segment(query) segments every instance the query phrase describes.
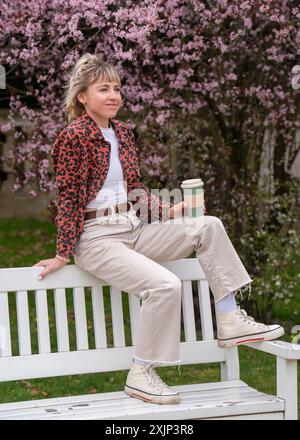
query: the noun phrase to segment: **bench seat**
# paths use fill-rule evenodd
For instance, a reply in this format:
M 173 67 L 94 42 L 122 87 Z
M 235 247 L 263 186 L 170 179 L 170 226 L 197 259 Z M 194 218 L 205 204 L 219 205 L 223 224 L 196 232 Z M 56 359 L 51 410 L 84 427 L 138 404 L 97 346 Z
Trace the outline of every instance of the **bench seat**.
M 59 398 L 54 398 L 4 404 L 0 404 L 0 420 L 18 420 L 22 419 L 33 420 L 62 420 L 75 419 L 86 420 L 90 419 L 107 420 L 136 420 L 140 419 L 147 420 L 162 420 L 170 419 L 174 420 L 187 419 L 237 419 L 241 416 L 245 419 L 284 419 L 284 400 L 280 398 L 260 392 L 249 386 L 241 380 L 232 381 L 172 386 L 171 388 L 181 394 L 182 400 L 180 404 L 170 405 L 151 404 L 128 396 L 122 391 L 92 394 Z

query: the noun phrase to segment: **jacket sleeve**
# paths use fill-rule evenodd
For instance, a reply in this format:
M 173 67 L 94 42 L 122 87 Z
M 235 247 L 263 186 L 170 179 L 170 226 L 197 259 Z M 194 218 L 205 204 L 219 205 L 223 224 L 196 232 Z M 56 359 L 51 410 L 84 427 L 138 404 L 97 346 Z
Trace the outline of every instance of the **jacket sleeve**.
M 78 208 L 79 201 L 78 196 L 79 189 L 78 172 L 80 165 L 80 159 L 74 139 L 71 139 L 69 133 L 64 129 L 57 138 L 51 151 L 53 162 L 57 192 L 58 212 L 55 221 L 57 227 L 56 254 L 57 255 L 67 258 L 74 254 L 74 250 L 76 237 L 76 228 Z
M 135 132 L 130 129 L 130 133 L 131 139 L 134 143 L 138 159 L 138 180 L 132 184 L 133 194 L 139 196 L 138 204 L 140 211 L 140 217 L 144 219 L 149 223 L 156 220 L 168 220 L 169 218 L 168 212 L 170 207 L 175 205 L 173 203 L 165 201 L 161 199 L 151 192 L 141 181 L 142 177 L 140 172 L 140 168 L 141 160 L 140 151 L 137 140 L 137 136 Z

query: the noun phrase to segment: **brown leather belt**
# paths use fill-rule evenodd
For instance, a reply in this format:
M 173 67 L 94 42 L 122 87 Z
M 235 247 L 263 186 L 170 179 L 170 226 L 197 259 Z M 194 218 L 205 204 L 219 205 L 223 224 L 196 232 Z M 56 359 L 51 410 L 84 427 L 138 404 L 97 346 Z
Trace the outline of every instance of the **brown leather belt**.
M 111 206 L 103 209 L 99 209 L 91 211 L 86 212 L 83 220 L 87 220 L 95 218 L 111 215 L 115 213 L 117 213 L 126 212 L 130 210 L 132 205 L 130 202 L 125 202 L 120 204 Z

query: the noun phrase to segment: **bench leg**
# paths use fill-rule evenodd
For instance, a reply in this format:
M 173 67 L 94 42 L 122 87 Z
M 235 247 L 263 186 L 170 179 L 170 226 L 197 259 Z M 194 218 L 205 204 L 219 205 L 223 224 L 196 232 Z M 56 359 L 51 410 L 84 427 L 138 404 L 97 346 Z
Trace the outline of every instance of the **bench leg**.
M 226 362 L 221 362 L 221 381 L 235 380 L 239 380 L 240 378 L 240 369 L 239 364 L 238 349 L 237 347 L 233 347 L 231 348 L 225 349 L 226 358 Z
M 285 400 L 285 420 L 298 420 L 297 389 L 297 360 L 285 359 L 277 356 L 277 396 Z

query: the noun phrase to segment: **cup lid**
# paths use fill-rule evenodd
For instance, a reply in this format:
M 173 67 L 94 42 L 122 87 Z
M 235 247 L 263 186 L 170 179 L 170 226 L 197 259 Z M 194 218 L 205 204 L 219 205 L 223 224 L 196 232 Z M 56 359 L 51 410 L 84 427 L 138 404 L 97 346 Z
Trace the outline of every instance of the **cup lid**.
M 181 185 L 181 188 L 191 188 L 203 185 L 203 180 L 202 182 L 201 178 L 195 178 L 197 179 L 192 179 L 184 180 Z

